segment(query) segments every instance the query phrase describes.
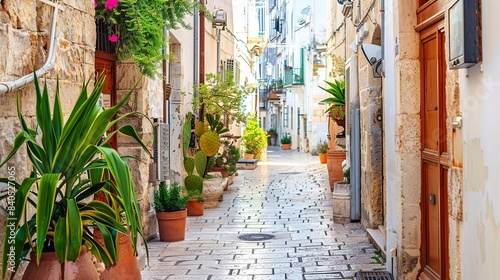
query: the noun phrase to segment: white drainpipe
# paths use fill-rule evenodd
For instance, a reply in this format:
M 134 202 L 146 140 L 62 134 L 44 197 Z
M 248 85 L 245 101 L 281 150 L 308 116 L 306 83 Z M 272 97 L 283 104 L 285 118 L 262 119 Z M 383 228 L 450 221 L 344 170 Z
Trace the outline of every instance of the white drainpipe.
M 37 76 L 41 77 L 54 67 L 56 48 L 55 49 L 56 39 L 56 26 L 58 14 L 58 10 L 63 10 L 62 6 L 59 5 L 59 3 L 55 3 L 48 0 L 38 0 L 40 1 L 53 7 L 54 7 L 53 18 L 51 27 L 50 38 L 50 43 L 48 51 L 48 55 L 45 64 L 41 68 L 36 71 Z M 34 75 L 31 73 L 11 82 L 0 82 L 0 94 L 11 92 L 20 88 L 34 81 Z

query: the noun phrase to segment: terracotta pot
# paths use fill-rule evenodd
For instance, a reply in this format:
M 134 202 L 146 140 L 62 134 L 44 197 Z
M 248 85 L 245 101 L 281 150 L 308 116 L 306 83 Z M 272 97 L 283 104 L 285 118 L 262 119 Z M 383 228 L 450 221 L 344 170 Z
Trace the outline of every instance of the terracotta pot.
M 90 257 L 85 246 L 82 246 L 79 257 L 73 262 L 69 261 L 62 264 L 59 263 L 55 252 L 43 252 L 39 265 L 37 265 L 35 252 L 31 252 L 30 256 L 32 261 L 30 261 L 23 275 L 23 280 L 50 280 L 54 279 L 75 280 L 83 280 L 87 279 L 92 280 L 99 280 L 99 275 Z
M 195 198 L 193 198 L 189 200 L 186 207 L 187 211 L 187 216 L 202 216 L 204 213 L 204 202 L 200 202 Z
M 100 279 L 103 280 L 114 280 L 112 279 L 128 280 L 141 279 L 141 273 L 135 253 L 133 247 L 132 240 L 130 236 L 122 233 L 119 233 L 118 257 L 117 262 L 114 266 L 105 269 L 101 274 Z M 94 237 L 101 245 L 105 245 L 104 244 L 100 231 L 94 231 Z
M 318 154 L 321 165 L 322 164 L 328 163 L 327 162 L 327 154 L 325 153 L 320 153 Z
M 215 208 L 219 206 L 219 198 L 223 193 L 223 188 L 227 181 L 227 179 L 223 178 L 212 178 L 210 179 L 203 179 L 203 193 L 205 201 L 204 202 L 204 207 L 207 208 Z
M 159 229 L 160 240 L 166 242 L 170 242 L 181 241 L 185 239 L 186 224 L 187 210 L 183 208 L 183 210 L 171 212 L 156 212 L 157 217 L 158 221 Z
M 329 180 L 330 188 L 332 192 L 334 189 L 334 183 L 338 181 L 343 181 L 343 176 L 342 163 L 346 158 L 346 152 L 338 150 L 335 150 L 331 151 L 327 151 L 327 165 Z
M 254 154 L 244 153 L 243 158 L 247 160 L 252 159 L 254 159 Z
M 212 166 L 212 171 L 215 172 L 220 172 L 223 178 L 227 178 L 228 176 L 228 172 L 226 168 L 222 167 L 220 167 L 214 166 L 213 168 Z
M 282 150 L 290 150 L 290 148 L 291 144 L 281 144 Z

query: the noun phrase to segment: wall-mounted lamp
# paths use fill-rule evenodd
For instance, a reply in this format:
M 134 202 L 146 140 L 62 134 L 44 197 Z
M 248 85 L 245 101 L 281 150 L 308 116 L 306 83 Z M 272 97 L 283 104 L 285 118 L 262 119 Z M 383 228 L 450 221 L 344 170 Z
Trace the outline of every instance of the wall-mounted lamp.
M 361 47 L 363 53 L 371 66 L 372 66 L 373 72 L 374 77 L 378 78 L 383 76 L 383 67 L 381 50 L 381 46 L 372 44 L 362 44 Z
M 223 31 L 224 30 L 227 24 L 227 14 L 224 10 L 219 8 L 219 9 L 214 10 L 213 15 L 213 21 L 212 26 L 215 27 L 222 27 Z
M 271 76 L 272 74 L 273 69 L 273 65 L 272 64 L 268 62 L 265 68 L 266 68 L 266 72 L 267 76 Z

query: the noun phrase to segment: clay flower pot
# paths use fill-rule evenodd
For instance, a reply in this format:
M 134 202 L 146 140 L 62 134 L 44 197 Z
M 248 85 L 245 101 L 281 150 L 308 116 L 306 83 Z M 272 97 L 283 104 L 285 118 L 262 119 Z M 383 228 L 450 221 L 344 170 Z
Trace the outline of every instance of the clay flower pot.
M 327 154 L 327 165 L 329 180 L 330 187 L 331 191 L 333 191 L 335 182 L 342 181 L 343 181 L 344 177 L 343 176 L 342 163 L 346 158 L 346 152 L 338 150 L 334 150 L 332 151 L 328 151 Z
M 200 202 L 195 198 L 193 198 L 189 200 L 186 206 L 187 212 L 187 216 L 202 216 L 204 213 L 204 202 Z
M 99 275 L 87 250 L 86 246 L 82 246 L 79 257 L 73 262 L 69 261 L 62 264 L 59 263 L 55 252 L 43 252 L 38 266 L 36 262 L 36 254 L 32 251 L 30 255 L 31 260 L 26 269 L 23 276 L 22 280 L 30 280 L 34 279 L 41 280 L 64 279 L 65 280 L 99 280 Z
M 254 159 L 254 154 L 246 153 L 245 152 L 243 158 L 246 160 Z
M 111 280 L 115 279 L 126 280 L 141 279 L 141 273 L 134 249 L 133 250 L 132 240 L 130 236 L 119 232 L 118 257 L 117 262 L 114 266 L 108 267 L 101 273 L 100 280 Z M 94 239 L 98 242 L 104 247 L 104 242 L 100 230 L 94 230 Z
M 160 241 L 169 242 L 181 241 L 185 239 L 187 209 L 178 211 L 170 212 L 156 212 L 159 228 Z
M 281 144 L 282 150 L 290 150 L 290 148 L 291 144 Z
M 327 162 L 327 154 L 325 153 L 320 153 L 318 154 L 321 165 L 322 164 L 328 163 Z

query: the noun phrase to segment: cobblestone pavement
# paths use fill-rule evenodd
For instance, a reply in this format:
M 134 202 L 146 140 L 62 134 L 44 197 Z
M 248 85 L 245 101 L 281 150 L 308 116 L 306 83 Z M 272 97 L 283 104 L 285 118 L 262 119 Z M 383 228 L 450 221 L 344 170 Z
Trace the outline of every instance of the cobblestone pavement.
M 328 185 L 326 164 L 320 165 L 317 157 L 294 151 L 281 151 L 271 146 L 268 152 L 268 162 L 260 163 L 256 170 L 240 170 L 235 182 L 224 194 L 219 209 L 206 209 L 202 217 L 188 217 L 186 239 L 180 242 L 167 243 L 154 240 L 149 242 L 149 266 L 142 271 L 143 279 L 208 279 L 212 280 L 227 279 L 241 280 L 252 279 L 351 279 L 358 270 L 370 270 L 384 268 L 372 259 L 375 249 L 368 239 L 366 232 L 358 222 L 343 225 L 332 223 L 332 210 L 331 193 Z M 242 241 L 237 236 L 255 233 L 273 234 L 274 238 L 263 241 Z

